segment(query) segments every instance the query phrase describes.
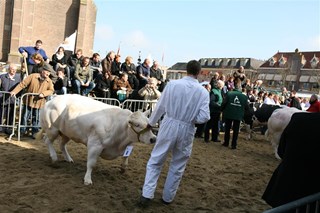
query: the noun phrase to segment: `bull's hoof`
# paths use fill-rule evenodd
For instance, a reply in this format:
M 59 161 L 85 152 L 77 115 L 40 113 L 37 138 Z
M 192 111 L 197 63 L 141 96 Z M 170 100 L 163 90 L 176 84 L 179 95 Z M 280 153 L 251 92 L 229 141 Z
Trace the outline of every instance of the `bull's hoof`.
M 84 184 L 85 185 L 92 185 L 93 184 L 91 180 L 90 181 L 86 181 L 85 179 Z
M 51 162 L 54 163 L 58 161 L 58 158 L 56 157 L 51 157 Z
M 70 160 L 65 159 L 66 162 L 70 163 L 74 163 L 73 159 L 68 159 Z

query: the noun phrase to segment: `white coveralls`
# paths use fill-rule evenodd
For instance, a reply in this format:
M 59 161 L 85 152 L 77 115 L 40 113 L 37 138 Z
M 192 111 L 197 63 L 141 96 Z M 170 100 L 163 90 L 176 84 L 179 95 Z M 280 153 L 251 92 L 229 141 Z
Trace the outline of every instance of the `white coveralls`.
M 172 202 L 174 198 L 185 169 L 188 160 L 191 154 L 195 130 L 195 123 L 204 123 L 210 119 L 209 104 L 209 94 L 207 90 L 199 84 L 198 80 L 189 76 L 187 76 L 179 80 L 170 81 L 166 86 L 149 120 L 149 125 L 154 126 L 161 116 L 165 115 L 161 123 L 157 138 L 157 141 L 154 147 L 149 160 L 147 164 L 145 182 L 143 188 L 142 196 L 148 198 L 153 199 L 158 179 L 163 165 L 169 152 L 172 151 L 172 158 L 163 191 L 163 200 L 167 202 Z

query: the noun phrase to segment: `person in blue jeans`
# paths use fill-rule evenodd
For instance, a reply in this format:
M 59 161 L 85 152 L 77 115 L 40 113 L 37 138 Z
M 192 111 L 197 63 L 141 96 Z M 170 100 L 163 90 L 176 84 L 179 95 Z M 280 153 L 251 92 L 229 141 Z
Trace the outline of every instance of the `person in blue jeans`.
M 0 75 L 0 91 L 2 91 L 0 94 L 0 119 L 1 125 L 5 125 L 0 127 L 0 132 L 3 131 L 7 134 L 11 134 L 13 132 L 13 128 L 11 128 L 8 126 L 12 126 L 14 121 L 14 110 L 16 101 L 12 96 L 11 98 L 9 92 L 15 88 L 20 82 L 21 81 L 21 77 L 20 73 L 16 73 L 17 67 L 14 63 L 10 63 L 8 69 L 7 68 L 7 73 Z
M 22 98 L 23 104 L 22 112 L 23 118 L 21 122 L 22 127 L 19 131 L 23 134 L 26 133 L 26 127 L 29 119 L 32 119 L 32 138 L 35 138 L 35 134 L 39 131 L 39 109 L 45 106 L 46 101 L 46 97 L 50 96 L 54 93 L 54 89 L 52 81 L 49 77 L 50 71 L 43 68 L 39 73 L 34 73 L 25 78 L 22 82 L 17 85 L 10 93 L 11 96 L 15 96 L 22 90 L 26 88 L 26 93 L 33 93 Z
M 75 78 L 75 90 L 77 94 L 80 94 L 86 96 L 90 93 L 95 86 L 94 82 L 93 81 L 93 73 L 89 65 L 90 61 L 89 57 L 84 57 L 82 60 L 81 64 L 77 64 L 74 76 Z

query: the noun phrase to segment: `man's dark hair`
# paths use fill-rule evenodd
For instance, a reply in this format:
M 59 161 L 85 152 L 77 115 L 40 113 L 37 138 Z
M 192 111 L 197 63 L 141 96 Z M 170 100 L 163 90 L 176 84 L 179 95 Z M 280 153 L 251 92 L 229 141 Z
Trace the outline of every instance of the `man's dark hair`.
M 193 75 L 197 75 L 199 74 L 201 70 L 201 66 L 199 62 L 195 60 L 192 60 L 188 62 L 187 65 L 187 73 Z
M 40 43 L 38 44 L 42 44 L 42 41 L 41 40 L 37 40 L 36 43 L 36 44 Z
M 93 58 L 94 58 L 98 56 L 100 56 L 100 54 L 98 53 L 93 53 L 92 59 Z

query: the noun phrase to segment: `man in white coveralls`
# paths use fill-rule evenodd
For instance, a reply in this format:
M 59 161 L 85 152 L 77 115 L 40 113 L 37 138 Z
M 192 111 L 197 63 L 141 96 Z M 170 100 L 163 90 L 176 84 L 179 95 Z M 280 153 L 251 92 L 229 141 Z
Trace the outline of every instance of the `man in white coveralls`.
M 162 200 L 163 204 L 170 204 L 174 199 L 185 169 L 188 160 L 191 154 L 195 131 L 196 131 L 195 124 L 205 123 L 210 119 L 209 104 L 209 92 L 198 82 L 197 77 L 201 69 L 200 63 L 196 60 L 188 61 L 187 68 L 187 76 L 179 80 L 170 81 L 165 88 L 149 120 L 149 126 L 151 127 L 155 125 L 164 114 L 164 117 L 161 123 L 156 142 L 147 165 L 145 180 L 142 193 L 139 204 L 142 207 L 147 207 L 153 198 L 159 176 L 163 165 L 169 152 L 173 154 L 163 191 Z

